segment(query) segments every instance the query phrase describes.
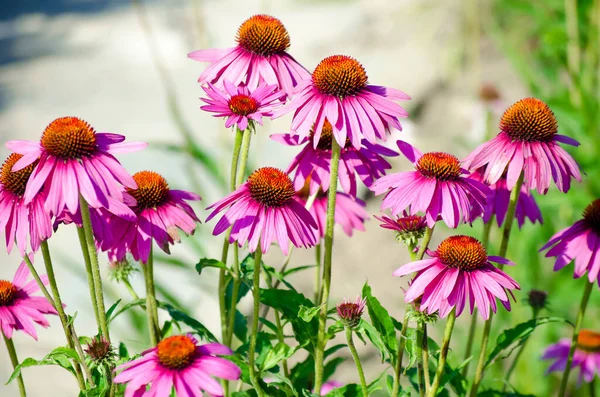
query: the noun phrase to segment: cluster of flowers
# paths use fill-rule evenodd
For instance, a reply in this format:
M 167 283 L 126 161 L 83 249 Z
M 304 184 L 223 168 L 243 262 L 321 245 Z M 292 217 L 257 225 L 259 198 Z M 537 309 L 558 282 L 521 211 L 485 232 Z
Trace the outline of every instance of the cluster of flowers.
M 399 155 L 382 144 L 392 129 L 401 130 L 400 119 L 408 115 L 397 102 L 411 98 L 397 89 L 369 84 L 365 68 L 354 58 L 338 54 L 323 59 L 311 74 L 287 53 L 290 43 L 288 32 L 278 19 L 258 14 L 245 21 L 238 30 L 236 47 L 224 50 L 201 50 L 190 53 L 190 58 L 210 64 L 198 78 L 205 93 L 201 109 L 225 119 L 225 126 L 251 132 L 265 117 L 276 118 L 293 112 L 290 133 L 272 135 L 274 141 L 301 149 L 285 170 L 269 167 L 260 167 L 223 199 L 211 205 L 207 222 L 220 215 L 212 233 L 217 236 L 229 230 L 229 242 L 248 247 L 250 252 L 267 252 L 275 242 L 287 256 L 291 247 L 313 247 L 327 235 L 326 217 L 329 197 L 335 197 L 335 221 L 347 235 L 363 230 L 368 215 L 364 202 L 357 197 L 359 182 L 383 198 L 381 208 L 392 213 L 379 218 L 383 227 L 394 231 L 414 251 L 420 238 L 440 221 L 452 229 L 482 217 L 485 223 L 496 222 L 500 226 L 506 220 L 513 191 L 519 192 L 514 215 L 521 227 L 526 220 L 542 223 L 542 216 L 530 191 L 546 194 L 553 180 L 560 191 L 568 192 L 572 178 L 581 181 L 578 165 L 559 143 L 577 146 L 578 142 L 560 134 L 552 111 L 539 99 L 526 98 L 509 107 L 501 118 L 498 136 L 480 146 L 463 161 L 446 152 L 422 152 L 405 141 L 397 141 L 398 150 L 413 164 L 414 170 L 385 175 L 392 167 L 385 158 Z M 15 244 L 23 257 L 40 249 L 60 225 L 72 223 L 81 228 L 89 214 L 97 249 L 106 252 L 111 261 L 121 261 L 128 255 L 144 264 L 151 260 L 153 240 L 165 252 L 179 239 L 178 230 L 192 235 L 200 221 L 188 202 L 201 200 L 195 193 L 171 189 L 165 179 L 153 170 L 129 174 L 113 155 L 143 149 L 144 143 L 126 143 L 123 135 L 96 132 L 85 120 L 65 116 L 48 124 L 39 142 L 12 141 L 5 144 L 12 152 L 0 172 L 0 212 L 8 215 L 0 219 L 9 253 Z M 476 307 L 486 321 L 497 308 L 497 300 L 510 311 L 512 290 L 520 288 L 518 283 L 502 271 L 502 265 L 514 264 L 502 256 L 490 256 L 481 242 L 471 236 L 453 235 L 441 242 L 435 251 L 422 249 L 430 258 L 420 258 L 397 269 L 394 276 L 414 275 L 404 300 L 427 314 L 460 315 L 468 304 L 472 314 Z M 125 396 L 169 395 L 174 387 L 178 395 L 198 395 L 198 389 L 220 397 L 224 390 L 215 378 L 238 379 L 240 368 L 218 355 L 232 355 L 230 348 L 219 344 L 200 345 L 191 335 L 176 335 L 164 339 L 140 358 L 118 367 L 114 383 L 127 383 Z M 556 261 L 555 271 L 575 260 L 575 275 L 580 278 L 587 270 L 590 283 L 598 280 L 600 261 L 600 199 L 585 209 L 584 219 L 553 237 L 544 248 Z M 56 314 L 56 308 L 44 298 L 31 295 L 40 288 L 35 282 L 27 283 L 28 269 L 23 263 L 12 282 L 0 281 L 0 328 L 7 339 L 18 329 L 36 337 L 32 321 L 47 327 L 44 314 Z M 351 325 L 362 313 L 364 301 L 343 302 L 337 313 Z M 583 352 L 598 352 L 598 334 L 581 332 L 579 346 Z M 590 380 L 591 361 L 579 353 L 574 364 L 582 367 L 585 379 Z M 562 344 L 547 351 L 548 359 L 564 355 Z M 564 368 L 564 360 L 550 368 Z

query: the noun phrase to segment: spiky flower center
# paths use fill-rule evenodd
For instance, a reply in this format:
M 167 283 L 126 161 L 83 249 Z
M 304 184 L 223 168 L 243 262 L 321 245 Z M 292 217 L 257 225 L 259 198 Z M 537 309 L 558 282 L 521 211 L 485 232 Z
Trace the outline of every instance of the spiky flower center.
M 600 234 L 600 199 L 597 199 L 588 205 L 585 209 L 583 213 L 583 219 L 586 226 L 590 228 L 596 232 L 596 233 Z
M 136 199 L 138 208 L 143 209 L 155 208 L 164 202 L 168 195 L 169 191 L 169 186 L 165 179 L 158 173 L 151 171 L 142 171 L 133 175 L 133 178 L 137 185 L 137 189 L 127 189 L 128 193 Z
M 231 97 L 228 104 L 230 110 L 235 114 L 243 116 L 246 116 L 253 113 L 257 111 L 258 107 L 257 101 L 253 98 L 249 96 L 243 94 L 239 94 Z
M 344 301 L 337 304 L 336 309 L 339 317 L 345 326 L 352 328 L 356 327 L 359 323 L 362 316 L 365 304 L 364 299 L 358 298 L 354 303 L 345 298 Z
M 589 330 L 581 330 L 578 336 L 577 343 L 577 348 L 584 351 L 589 352 L 600 352 L 600 333 Z
M 238 30 L 236 39 L 239 45 L 248 51 L 263 56 L 269 56 L 286 51 L 290 45 L 290 40 L 288 32 L 280 20 L 268 15 L 254 15 L 241 24 Z
M 418 171 L 424 176 L 428 178 L 434 178 L 443 181 L 457 180 L 460 176 L 460 164 L 458 159 L 454 156 L 450 154 L 441 152 L 432 152 L 428 153 L 425 153 L 417 162 L 415 166 Z
M 499 128 L 514 140 L 520 141 L 537 142 L 547 142 L 552 141 L 558 129 L 558 125 L 555 117 L 551 109 L 541 100 L 534 98 L 525 98 L 515 103 L 508 108 L 503 115 L 500 122 Z
M 38 162 L 37 160 L 28 166 L 16 172 L 12 172 L 12 169 L 16 162 L 20 160 L 23 156 L 19 154 L 13 153 L 4 162 L 0 171 L 0 181 L 6 190 L 7 190 L 18 196 L 22 196 L 24 195 L 27 183 Z
M 400 218 L 396 219 L 396 222 L 401 232 L 412 232 L 424 230 L 426 226 L 425 222 L 425 218 L 423 216 L 415 215 L 410 215 Z
M 269 167 L 264 167 L 257 170 L 249 176 L 248 181 L 249 188 L 252 198 L 268 207 L 281 207 L 286 203 L 294 196 L 295 192 L 292 181 L 287 174 L 277 168 Z
M 365 70 L 361 64 L 355 59 L 351 57 L 342 55 L 335 55 L 323 59 L 316 67 L 312 75 L 312 79 L 315 86 L 318 90 L 324 94 L 335 96 L 341 98 L 358 94 L 366 86 L 368 78 Z
M 329 121 L 325 120 L 323 124 L 322 130 L 317 145 L 317 150 L 328 151 L 332 151 L 332 144 L 334 137 L 333 132 L 333 128 Z M 352 147 L 352 143 L 348 137 L 344 146 L 344 150 Z M 315 127 L 314 125 L 310 132 L 310 137 L 314 143 Z
M 0 280 L 0 307 L 5 306 L 9 306 L 13 303 L 16 298 L 18 293 L 18 289 L 10 282 L 6 280 Z
M 457 235 L 448 238 L 441 242 L 437 249 L 437 254 L 441 262 L 448 267 L 455 268 L 466 271 L 471 271 L 476 270 L 484 266 L 487 262 L 487 254 L 485 249 L 481 243 L 473 237 L 461 235 Z
M 95 152 L 96 148 L 96 138 L 94 129 L 87 122 L 75 117 L 62 117 L 51 122 L 44 131 L 41 140 L 41 146 L 51 155 L 63 159 L 79 159 L 89 156 Z
M 109 358 L 112 354 L 112 348 L 110 343 L 106 338 L 102 336 L 98 336 L 91 339 L 86 348 L 85 351 L 90 357 L 92 359 L 97 362 L 100 362 Z
M 162 365 L 170 369 L 176 370 L 180 370 L 190 365 L 194 360 L 196 356 L 196 345 L 190 337 L 183 335 L 175 335 L 167 338 L 158 343 L 157 349 L 157 353 L 159 361 Z

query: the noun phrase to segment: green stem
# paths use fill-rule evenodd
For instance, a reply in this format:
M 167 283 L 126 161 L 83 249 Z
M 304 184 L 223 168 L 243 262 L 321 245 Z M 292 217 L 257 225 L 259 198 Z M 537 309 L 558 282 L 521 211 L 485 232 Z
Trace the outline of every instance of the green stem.
M 589 388 L 590 394 L 589 392 L 590 397 L 596 397 L 596 378 L 594 377 L 590 383 L 589 381 Z
M 509 204 L 504 224 L 502 238 L 498 257 L 506 257 L 510 236 L 515 215 L 516 208 L 524 177 L 524 173 L 522 171 L 516 184 L 511 192 Z M 493 313 L 490 313 L 489 317 L 486 321 L 484 327 L 479 357 L 474 380 L 470 393 L 470 397 L 475 397 L 484 375 L 485 365 L 487 354 L 487 349 L 493 317 Z M 498 265 L 499 270 L 503 270 L 503 264 Z
M 326 334 L 327 313 L 328 309 L 327 305 L 329 297 L 331 284 L 334 226 L 335 222 L 334 220 L 337 190 L 339 163 L 341 148 L 336 139 L 332 139 L 330 182 L 328 193 L 328 203 L 326 216 L 325 249 L 323 267 L 323 284 L 321 296 L 321 303 L 322 307 L 319 317 L 319 325 L 315 355 L 315 394 L 320 394 L 323 381 L 324 369 L 323 365 L 324 361 L 324 351 L 327 343 Z
M 43 241 L 41 244 L 41 250 L 50 287 L 53 297 L 54 306 L 57 311 L 69 348 L 74 349 L 75 347 L 75 343 L 79 343 L 79 341 L 74 339 L 70 331 L 68 318 L 64 310 L 64 306 L 60 296 L 48 245 L 47 241 Z M 85 390 L 85 386 L 81 369 L 78 363 L 74 362 L 74 366 L 76 371 L 76 376 L 81 390 Z
M 318 304 L 320 296 L 321 287 L 322 273 L 321 259 L 322 255 L 322 247 L 320 242 L 315 247 L 315 256 L 316 264 L 315 268 L 314 299 L 315 304 Z
M 567 40 L 567 63 L 570 80 L 569 89 L 570 89 L 571 103 L 577 107 L 581 104 L 581 94 L 579 88 L 579 81 L 581 52 L 579 47 L 578 12 L 578 7 L 577 0 L 564 0 Z
M 503 391 L 505 391 L 510 383 L 510 379 L 516 367 L 518 362 L 524 351 L 528 341 L 531 338 L 527 337 L 523 342 L 521 346 L 517 352 L 513 361 L 511 365 L 506 373 L 504 381 Z M 536 319 L 538 316 L 539 310 L 533 310 L 533 315 L 532 319 Z
M 352 330 L 350 327 L 345 327 L 345 333 L 348 346 L 355 363 L 358 373 L 360 381 L 363 396 L 368 397 L 369 395 L 364 373 L 363 368 L 361 364 L 359 356 L 353 341 Z
M 97 302 L 101 333 L 110 343 L 110 336 L 106 318 L 106 314 L 100 269 L 99 264 L 98 257 L 95 245 L 90 215 L 90 210 L 88 204 L 82 196 L 80 196 L 80 207 L 87 248 L 92 267 L 92 273 L 94 281 L 95 294 Z
M 86 269 L 86 275 L 87 275 L 89 291 L 93 309 L 94 311 L 96 321 L 98 328 L 100 325 L 100 317 L 98 311 L 97 301 L 95 293 L 95 285 L 92 270 L 90 257 L 87 248 L 87 244 L 83 228 L 77 227 L 77 231 Z
M 124 284 L 131 296 L 134 300 L 138 300 L 140 299 L 138 294 L 137 294 L 129 281 L 130 280 L 124 279 L 120 281 Z
M 16 369 L 19 364 L 19 362 L 15 347 L 12 339 L 8 338 L 1 332 L 2 334 L 13 368 Z M 26 391 L 25 386 L 21 372 L 17 378 L 18 387 L 21 397 L 26 397 Z
M 431 240 L 435 226 L 435 223 L 430 229 L 429 226 L 426 230 L 418 252 L 416 256 L 415 260 L 422 260 Z M 412 255 L 412 250 L 411 252 L 411 257 Z
M 238 252 L 239 248 L 237 244 L 234 244 L 234 255 L 233 278 L 232 292 L 229 312 L 228 323 L 226 331 L 226 335 L 225 344 L 230 347 L 233 339 L 233 333 L 235 322 L 236 309 L 239 292 L 240 287 L 242 282 L 240 272 L 239 261 L 239 257 Z
M 394 379 L 391 397 L 398 397 L 400 389 L 400 381 L 402 373 L 402 361 L 406 343 L 407 337 L 409 318 L 408 314 L 406 314 L 403 322 L 400 336 L 398 342 L 397 358 L 396 363 L 394 369 Z
M 152 244 L 151 246 L 148 261 L 141 265 L 144 271 L 144 275 L 146 291 L 146 312 L 151 346 L 156 346 L 161 339 L 159 322 L 158 319 L 158 309 L 154 281 L 153 250 Z
M 423 358 L 424 378 L 426 391 L 428 394 L 431 384 L 430 380 L 429 367 L 429 359 L 428 338 L 428 334 L 427 323 L 423 323 L 423 331 L 422 354 Z
M 53 307 L 56 307 L 54 300 L 47 289 L 40 277 L 38 273 L 30 259 L 28 255 L 25 255 L 23 258 L 28 267 L 38 286 L 42 292 L 44 296 Z
M 417 374 L 418 384 L 419 396 L 424 397 L 426 392 L 425 380 L 424 375 L 423 350 L 422 348 L 423 344 L 423 328 L 424 324 L 421 320 L 417 324 L 417 338 L 416 345 L 417 367 Z
M 456 316 L 456 308 L 454 308 L 448 316 L 445 329 L 437 368 L 435 377 L 427 395 L 429 397 L 434 397 L 436 396 L 444 373 L 449 346 L 451 337 L 455 322 Z
M 246 130 L 244 130 L 241 148 L 240 154 L 238 171 L 236 175 L 236 188 L 240 186 L 243 182 L 245 178 L 245 173 L 249 151 L 250 143 L 251 141 L 252 131 L 249 126 Z
M 261 251 L 260 240 L 255 252 L 254 261 L 253 286 L 253 313 L 251 333 L 248 355 L 249 355 L 249 367 L 250 377 L 258 397 L 263 397 L 264 393 L 260 385 L 258 376 L 255 365 L 255 356 L 260 310 L 260 276 L 261 272 L 262 250 Z
M 558 397 L 564 397 L 566 392 L 568 381 L 569 375 L 572 368 L 573 356 L 576 348 L 577 342 L 584 316 L 587 306 L 592 289 L 593 283 L 586 282 L 586 286 L 582 297 L 573 335 L 568 357 L 567 363 L 564 371 L 559 390 Z

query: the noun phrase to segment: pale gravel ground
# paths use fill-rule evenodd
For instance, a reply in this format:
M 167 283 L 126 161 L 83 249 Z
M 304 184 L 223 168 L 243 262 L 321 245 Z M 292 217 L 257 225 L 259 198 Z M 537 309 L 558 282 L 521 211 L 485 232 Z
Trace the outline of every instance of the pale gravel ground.
M 403 89 L 418 102 L 428 99 L 418 122 L 405 121 L 405 131 L 394 135 L 418 144 L 424 150 L 447 150 L 450 145 L 460 157 L 474 144 L 466 142 L 481 137 L 483 121 L 481 107 L 469 92 L 469 73 L 451 70 L 461 53 L 460 1 L 369 0 L 321 2 L 317 1 L 197 1 L 153 2 L 147 8 L 161 54 L 175 84 L 183 113 L 194 129 L 199 142 L 219 154 L 226 175 L 231 134 L 220 127 L 221 123 L 198 110 L 200 88 L 195 82 L 203 66 L 186 58 L 186 53 L 207 43 L 214 47 L 231 47 L 236 27 L 248 16 L 260 12 L 268 12 L 282 19 L 292 36 L 292 54 L 310 69 L 322 58 L 334 52 L 356 56 L 367 69 L 371 82 Z M 26 14 L 15 20 L 0 22 L 0 38 L 15 38 L 14 55 L 41 54 L 22 61 L 0 65 L 0 85 L 3 102 L 0 112 L 0 142 L 12 139 L 38 139 L 47 122 L 64 115 L 75 115 L 88 121 L 99 130 L 126 134 L 129 140 L 180 141 L 165 105 L 164 93 L 135 12 L 126 4 L 99 13 L 58 15 Z M 367 233 L 358 233 L 351 240 L 341 233 L 337 233 L 334 265 L 332 303 L 344 296 L 356 296 L 366 279 L 395 318 L 401 318 L 403 311 L 401 282 L 390 277 L 391 271 L 406 261 L 406 255 L 390 235 L 372 220 L 367 223 Z M 80 335 L 93 334 L 94 328 L 86 285 L 70 269 L 81 265 L 76 235 L 72 228 L 63 228 L 51 241 L 64 300 L 70 313 L 78 312 L 76 324 Z M 159 266 L 156 271 L 157 279 L 167 283 L 180 299 L 195 310 L 194 315 L 216 332 L 218 325 L 215 272 L 207 271 L 200 277 L 190 277 L 190 273 Z M 143 152 L 120 156 L 121 161 L 132 172 L 150 167 L 161 172 L 178 188 L 190 187 L 189 178 L 182 171 L 186 161 L 149 149 Z M 30 396 L 75 396 L 74 383 L 68 374 L 57 368 L 28 368 L 25 373 Z M 268 133 L 285 131 L 290 117 L 266 124 L 253 143 L 252 161 L 256 164 L 284 167 L 294 153 L 292 149 L 282 148 L 267 139 Z M 524 94 L 515 75 L 489 43 L 484 43 L 482 69 L 485 80 L 498 83 L 509 101 Z M 19 334 L 15 339 L 21 357 L 41 357 L 64 339 L 58 321 L 53 318 L 51 329 L 40 331 L 40 341 L 35 343 L 28 337 Z M 9 256 L 0 251 L 0 279 L 11 278 L 19 262 L 18 254 Z M 133 339 L 122 321 L 114 330 L 115 339 L 127 342 L 133 350 L 143 350 L 146 341 Z M 220 197 L 206 175 L 199 173 L 204 207 Z M 360 347 L 361 352 L 369 362 L 366 375 L 371 378 L 382 369 L 374 351 Z M 12 373 L 3 347 L 0 356 L 0 379 L 5 380 Z M 313 276 L 307 272 L 293 280 L 310 295 Z M 292 264 L 313 263 L 313 252 L 297 250 Z M 172 251 L 193 264 L 197 258 L 182 245 Z M 219 254 L 221 239 L 205 240 L 212 257 Z M 17 396 L 16 384 L 0 387 L 0 397 Z M 339 370 L 338 379 L 355 382 L 353 369 Z M 274 248 L 265 259 L 275 266 L 283 260 Z M 199 37 L 197 15 L 201 15 L 208 35 Z M 212 225 L 200 227 L 200 238 L 208 237 Z M 370 200 L 369 212 L 378 213 L 378 200 Z M 394 160 L 395 167 L 408 167 L 406 160 Z M 141 290 L 140 276 L 133 283 Z M 119 289 L 118 296 L 128 298 Z

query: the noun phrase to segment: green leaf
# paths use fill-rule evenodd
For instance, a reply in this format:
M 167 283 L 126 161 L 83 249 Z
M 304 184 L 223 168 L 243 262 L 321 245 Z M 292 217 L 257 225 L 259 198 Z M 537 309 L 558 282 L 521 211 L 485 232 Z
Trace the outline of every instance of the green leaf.
M 77 352 L 73 349 L 65 347 L 58 347 L 40 360 L 37 360 L 33 358 L 27 358 L 18 365 L 8 380 L 6 384 L 8 384 L 18 377 L 21 373 L 22 369 L 28 367 L 37 366 L 56 365 L 65 369 L 75 376 L 75 370 L 70 360 L 80 362 Z
M 238 310 L 236 310 L 234 321 L 234 335 L 243 343 L 247 342 L 248 329 L 248 325 L 247 318 Z
M 373 326 L 377 331 L 386 348 L 390 358 L 390 360 L 394 365 L 396 358 L 396 353 L 398 346 L 398 342 L 393 321 L 388 312 L 372 294 L 371 288 L 366 282 L 362 290 L 362 295 L 367 301 L 367 307 L 370 319 Z M 385 355 L 384 350 L 381 354 Z
M 123 299 L 119 299 L 110 307 L 106 313 L 106 318 L 109 320 L 112 314 L 118 306 L 122 300 Z
M 299 317 L 306 322 L 311 322 L 312 319 L 319 314 L 320 311 L 322 306 L 309 308 L 301 304 L 298 314 Z
M 209 267 L 223 269 L 229 271 L 228 267 L 222 262 L 215 259 L 203 258 L 195 265 L 195 269 L 200 276 L 205 268 L 211 268 Z
M 307 265 L 303 266 L 299 266 L 294 268 L 292 268 L 283 272 L 282 275 L 284 278 L 292 274 L 305 270 L 306 270 L 317 267 L 314 265 Z
M 181 311 L 169 304 L 164 302 L 157 302 L 158 306 L 163 309 L 166 310 L 174 321 L 183 323 L 192 329 L 202 338 L 209 341 L 213 342 L 217 342 L 216 338 L 203 324 Z
M 279 386 L 279 389 L 284 391 L 287 396 L 293 396 L 297 397 L 298 393 L 289 379 L 282 375 L 277 373 L 269 373 L 268 377 L 272 380 L 269 383 L 269 385 Z
M 566 319 L 555 317 L 543 317 L 541 318 L 533 319 L 523 323 L 521 323 L 510 329 L 504 331 L 497 337 L 496 345 L 490 354 L 488 355 L 485 366 L 486 368 L 496 360 L 503 351 L 513 346 L 513 348 L 522 344 L 532 333 L 538 326 L 549 323 L 569 323 Z
M 522 394 L 514 391 L 510 392 L 504 392 L 496 390 L 489 389 L 481 392 L 476 393 L 478 397 L 535 397 L 534 395 L 526 394 Z
M 145 307 L 146 301 L 146 299 L 137 299 L 139 300 L 132 301 L 126 304 L 116 311 L 112 311 L 115 313 L 111 316 L 107 314 L 107 320 L 109 324 L 114 320 L 120 315 L 124 313 L 128 310 L 134 307 L 141 306 L 141 307 Z
M 357 335 L 362 338 L 363 334 L 370 340 L 373 345 L 381 354 L 381 358 L 383 363 L 385 361 L 387 349 L 384 342 L 381 337 L 379 333 L 372 325 L 365 321 L 362 318 L 356 330 Z
M 268 351 L 263 363 L 259 370 L 266 371 L 276 366 L 280 362 L 289 358 L 297 351 L 299 347 L 293 348 L 282 342 L 278 342 L 276 346 Z

